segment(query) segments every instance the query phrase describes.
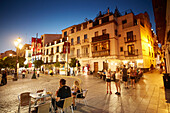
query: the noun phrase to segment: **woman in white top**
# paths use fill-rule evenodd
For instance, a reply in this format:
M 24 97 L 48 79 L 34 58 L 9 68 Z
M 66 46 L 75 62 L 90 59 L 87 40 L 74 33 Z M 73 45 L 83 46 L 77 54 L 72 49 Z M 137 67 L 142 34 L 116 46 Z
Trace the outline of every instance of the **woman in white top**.
M 121 90 L 120 86 L 120 82 L 121 76 L 119 68 L 116 68 L 115 79 L 115 84 L 117 91 L 118 92 L 114 93 L 120 95 Z
M 106 78 L 107 90 L 107 95 L 108 93 L 108 86 L 110 90 L 110 94 L 112 94 L 111 87 L 111 72 L 110 68 L 107 72 L 105 69 L 106 74 Z

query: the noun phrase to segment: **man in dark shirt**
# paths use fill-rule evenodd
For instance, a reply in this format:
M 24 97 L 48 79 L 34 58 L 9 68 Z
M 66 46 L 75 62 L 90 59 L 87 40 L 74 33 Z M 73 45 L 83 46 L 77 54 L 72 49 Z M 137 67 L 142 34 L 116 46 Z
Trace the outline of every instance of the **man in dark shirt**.
M 57 98 L 53 98 L 52 103 L 54 108 L 56 108 L 55 110 L 57 110 L 57 107 L 55 106 L 61 107 L 62 109 L 64 102 L 65 101 L 60 99 L 64 99 L 70 97 L 71 97 L 71 92 L 70 87 L 66 86 L 66 80 L 65 79 L 61 79 L 60 82 L 60 87 L 56 94 L 57 94 Z
M 126 66 L 124 64 L 124 67 L 122 71 L 123 73 L 123 79 L 125 87 L 125 88 L 129 88 L 128 87 L 127 79 L 128 81 L 127 69 L 125 68 Z

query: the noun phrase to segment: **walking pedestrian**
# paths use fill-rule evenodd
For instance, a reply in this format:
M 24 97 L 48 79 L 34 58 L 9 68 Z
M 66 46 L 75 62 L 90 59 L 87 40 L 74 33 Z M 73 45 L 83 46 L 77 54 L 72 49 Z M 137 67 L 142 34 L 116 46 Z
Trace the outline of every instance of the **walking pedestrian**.
M 50 73 L 51 76 L 53 76 L 53 73 L 52 68 L 49 73 Z
M 161 75 L 163 71 L 163 67 L 161 62 L 160 64 L 160 73 Z
M 131 67 L 130 72 L 131 85 L 134 89 L 135 87 L 135 70 L 134 72 L 133 67 Z
M 108 93 L 108 86 L 110 90 L 110 94 L 112 94 L 111 87 L 111 72 L 110 68 L 107 72 L 105 69 L 106 74 L 106 78 L 107 90 L 107 95 Z
M 117 92 L 114 94 L 120 95 L 121 91 L 120 82 L 121 78 L 120 69 L 118 68 L 116 68 L 115 79 L 115 84 Z
M 25 78 L 26 71 L 24 70 L 22 70 L 22 78 Z
M 7 73 L 5 69 L 2 74 L 1 85 L 6 85 L 7 83 Z
M 37 77 L 41 76 L 40 75 L 40 70 L 38 70 L 37 73 Z
M 128 81 L 127 83 L 128 79 L 127 70 L 125 67 L 126 67 L 125 64 L 123 70 L 122 68 L 123 75 L 123 79 L 125 88 L 128 88 Z

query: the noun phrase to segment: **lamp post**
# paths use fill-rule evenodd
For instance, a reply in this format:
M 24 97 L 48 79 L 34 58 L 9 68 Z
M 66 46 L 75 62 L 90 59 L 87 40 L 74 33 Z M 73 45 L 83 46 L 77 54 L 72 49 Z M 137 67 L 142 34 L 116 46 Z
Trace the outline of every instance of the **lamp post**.
M 15 72 L 14 76 L 13 81 L 17 81 L 18 79 L 18 74 L 17 70 L 18 66 L 17 67 L 18 63 L 18 50 L 22 48 L 23 46 L 24 45 L 20 44 L 21 42 L 21 38 L 19 36 L 14 42 L 16 49 L 16 63 Z

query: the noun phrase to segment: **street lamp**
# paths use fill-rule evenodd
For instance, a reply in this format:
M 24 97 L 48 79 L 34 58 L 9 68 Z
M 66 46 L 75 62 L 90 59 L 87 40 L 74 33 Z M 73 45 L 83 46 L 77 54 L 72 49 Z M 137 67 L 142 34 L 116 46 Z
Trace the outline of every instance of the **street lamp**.
M 20 45 L 21 39 L 19 36 L 14 42 L 16 49 L 16 64 L 14 77 L 13 81 L 17 81 L 18 77 L 17 69 L 18 59 L 18 49 L 20 49 L 24 46 L 21 44 Z

